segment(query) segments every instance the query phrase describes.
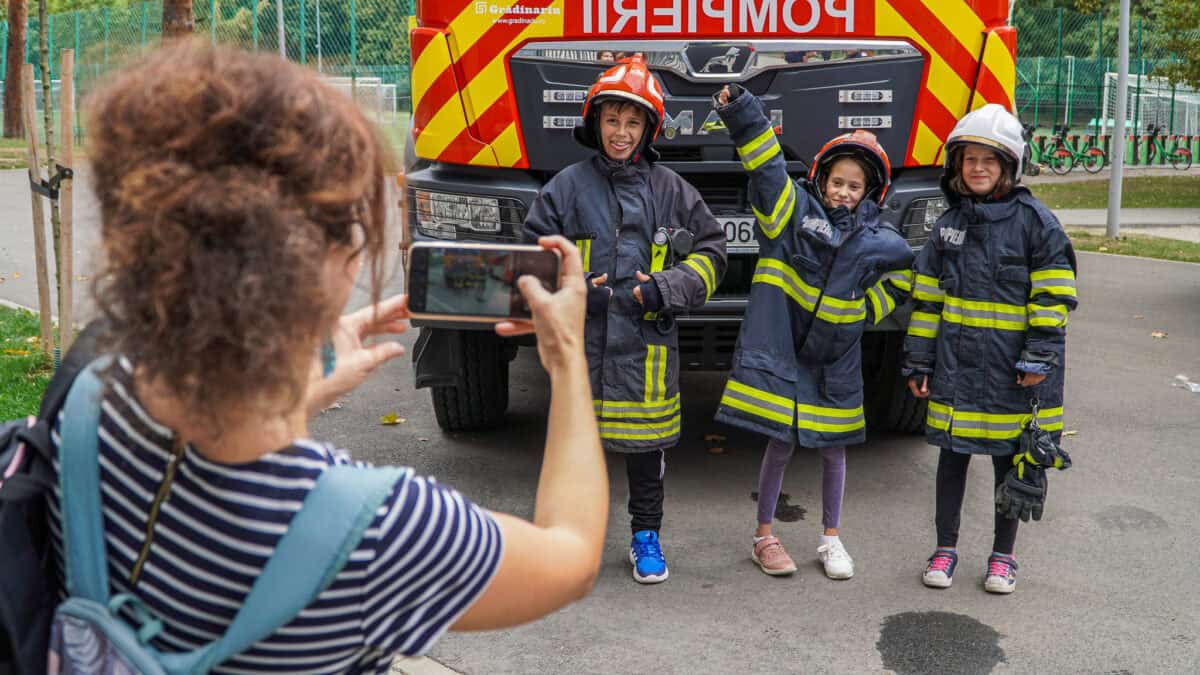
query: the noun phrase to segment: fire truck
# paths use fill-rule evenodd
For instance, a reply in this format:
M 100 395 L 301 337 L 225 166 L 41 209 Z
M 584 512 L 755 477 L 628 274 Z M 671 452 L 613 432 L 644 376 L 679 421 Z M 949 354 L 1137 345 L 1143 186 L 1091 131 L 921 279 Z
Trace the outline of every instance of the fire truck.
M 805 176 L 816 150 L 830 137 L 856 129 L 872 130 L 891 157 L 894 179 L 882 215 L 918 249 L 946 205 L 939 190 L 943 142 L 960 116 L 989 102 L 1013 109 L 1016 31 L 1009 24 L 1008 0 L 467 0 L 417 0 L 410 26 L 412 69 L 411 136 L 405 151 L 405 218 L 409 240 L 520 241 L 525 211 L 551 175 L 591 153 L 571 140 L 587 89 L 612 61 L 639 52 L 663 85 L 667 113 L 657 147 L 664 163 L 695 185 L 727 233 L 729 264 L 724 280 L 703 309 L 678 318 L 683 368 L 709 370 L 728 369 L 758 256 L 746 176 L 728 134 L 712 109 L 711 96 L 727 83 L 736 82 L 764 99 L 793 177 Z M 430 321 L 422 325 L 413 353 L 417 386 L 431 388 L 438 424 L 445 430 L 481 429 L 501 423 L 508 404 L 508 367 L 522 343 L 465 325 Z M 863 336 L 865 415 L 870 427 L 887 430 L 918 431 L 924 427 L 925 403 L 910 396 L 898 371 L 908 310 L 901 310 Z

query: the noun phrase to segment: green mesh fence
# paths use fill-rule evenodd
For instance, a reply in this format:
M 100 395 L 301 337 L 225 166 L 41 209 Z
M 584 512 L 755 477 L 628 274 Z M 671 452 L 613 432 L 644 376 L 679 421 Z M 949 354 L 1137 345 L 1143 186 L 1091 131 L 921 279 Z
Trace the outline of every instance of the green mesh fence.
M 369 111 L 397 145 L 402 142 L 404 125 L 411 106 L 408 25 L 413 0 L 283 0 L 283 53 L 290 59 L 318 70 L 337 88 L 351 94 Z M 81 100 L 101 80 L 102 76 L 144 49 L 155 45 L 161 37 L 162 7 L 161 0 L 49 15 L 46 28 L 50 56 L 50 76 L 57 97 L 61 49 L 75 49 L 75 89 Z M 280 45 L 278 9 L 275 0 L 192 0 L 196 35 L 216 43 L 237 45 L 245 49 L 278 53 Z M 34 6 L 27 28 L 25 60 L 34 64 L 38 85 L 38 105 L 40 110 L 39 25 Z M 7 46 L 8 24 L 0 23 L 0 45 Z M 0 79 L 6 72 L 6 48 L 0 51 Z

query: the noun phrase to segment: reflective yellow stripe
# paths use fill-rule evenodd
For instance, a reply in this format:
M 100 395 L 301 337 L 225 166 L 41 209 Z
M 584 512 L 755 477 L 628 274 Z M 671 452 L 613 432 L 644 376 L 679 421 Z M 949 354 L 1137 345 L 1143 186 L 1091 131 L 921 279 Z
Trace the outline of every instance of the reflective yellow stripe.
M 711 263 L 706 256 L 691 256 L 684 260 L 682 264 L 692 269 L 698 274 L 705 286 L 706 292 L 705 297 L 706 301 L 710 298 L 715 289 L 715 275 L 712 271 L 712 267 Z
M 652 256 L 649 273 L 651 274 L 662 271 L 665 265 L 665 261 L 669 250 L 669 244 L 663 244 L 661 245 L 652 243 Z M 643 319 L 647 321 L 657 320 L 658 312 L 648 312 L 644 314 Z
M 1032 288 L 1029 297 L 1033 298 L 1041 294 L 1048 294 L 1072 298 L 1077 296 L 1075 273 L 1069 269 L 1050 268 L 1034 271 L 1030 275 Z
M 788 178 L 770 215 L 764 215 L 752 205 L 752 209 L 765 235 L 771 239 L 776 238 L 783 230 L 791 218 L 795 206 L 796 196 L 794 182 Z
M 764 283 L 776 286 L 781 289 L 798 304 L 809 311 L 814 311 L 820 291 L 804 282 L 791 266 L 785 262 L 769 258 L 760 258 L 757 264 L 752 283 Z
M 613 422 L 602 420 L 598 422 L 599 434 L 602 439 L 640 440 L 653 440 L 666 439 L 679 435 L 681 428 L 681 415 L 677 415 L 670 419 L 662 422 L 651 423 L 629 422 Z
M 865 420 L 862 406 L 850 409 L 843 409 L 802 404 L 797 404 L 797 427 L 820 432 L 836 433 L 854 431 L 865 427 Z
M 580 239 L 575 241 L 575 243 L 580 252 L 582 258 L 583 272 L 586 273 L 590 272 L 590 254 L 593 239 Z
M 662 345 L 652 345 L 647 345 L 647 353 L 645 365 L 644 386 L 645 391 L 644 398 L 646 403 L 662 400 L 665 396 L 665 373 L 666 347 Z
M 917 300 L 932 302 L 942 302 L 945 296 L 944 292 L 939 286 L 936 278 L 916 273 L 913 289 L 913 298 Z
M 731 378 L 728 382 L 721 400 L 722 404 L 762 418 L 770 421 L 790 426 L 793 422 L 794 404 L 792 400 L 741 383 Z
M 877 324 L 895 309 L 895 301 L 891 296 L 884 288 L 884 283 L 889 280 L 883 279 L 867 291 L 867 296 L 871 301 L 874 314 L 874 323 Z
M 681 407 L 680 397 L 678 393 L 670 398 L 651 401 L 615 401 L 593 400 L 594 409 L 597 417 L 612 419 L 640 419 L 646 421 L 657 420 L 679 412 Z
M 752 171 L 757 168 L 780 152 L 780 147 L 773 128 L 769 127 L 743 146 L 738 147 L 738 152 L 744 167 L 748 171 Z
M 932 339 L 936 338 L 940 324 L 941 317 L 937 314 L 924 312 L 914 311 L 911 316 L 907 331 L 907 335 Z
M 1027 312 L 1026 307 L 995 302 L 966 300 L 952 296 L 945 296 L 942 317 L 945 321 L 972 327 L 1005 330 L 1024 331 L 1027 327 Z
M 967 438 L 980 438 L 996 440 L 1009 440 L 1017 438 L 1033 416 L 1029 413 L 990 413 L 974 411 L 959 411 L 948 405 L 929 400 L 927 419 L 927 425 L 940 430 L 949 430 L 952 436 Z M 1064 408 L 1060 407 L 1040 409 L 1038 414 L 1039 426 L 1048 431 L 1060 431 L 1063 427 L 1062 417 Z
M 866 316 L 865 298 L 861 298 L 854 300 L 844 300 L 828 295 L 824 295 L 816 312 L 817 317 L 830 323 L 839 324 L 853 323 L 864 320 Z
M 884 274 L 881 280 L 892 284 L 907 293 L 912 291 L 913 276 L 912 270 L 899 270 Z
M 1036 303 L 1031 303 L 1027 305 L 1030 326 L 1058 328 L 1067 326 L 1068 318 L 1068 308 L 1064 305 L 1040 305 Z

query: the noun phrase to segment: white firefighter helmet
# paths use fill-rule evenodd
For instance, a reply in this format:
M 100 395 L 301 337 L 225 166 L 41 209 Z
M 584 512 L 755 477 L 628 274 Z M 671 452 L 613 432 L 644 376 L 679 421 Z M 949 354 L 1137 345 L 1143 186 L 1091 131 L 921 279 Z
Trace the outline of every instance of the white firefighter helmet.
M 1019 120 L 1000 104 L 987 104 L 967 114 L 958 121 L 945 142 L 946 170 L 951 170 L 951 152 L 958 146 L 965 143 L 973 143 L 986 146 L 999 152 L 1010 169 L 1014 185 L 1019 181 L 1027 155 L 1027 146 L 1024 139 L 1022 126 Z

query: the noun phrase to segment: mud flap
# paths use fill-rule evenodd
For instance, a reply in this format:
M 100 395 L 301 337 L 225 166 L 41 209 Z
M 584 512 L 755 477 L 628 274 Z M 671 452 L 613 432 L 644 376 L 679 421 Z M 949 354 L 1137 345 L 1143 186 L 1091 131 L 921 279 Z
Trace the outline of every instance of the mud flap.
M 460 331 L 456 330 L 423 327 L 413 348 L 413 355 L 415 387 L 419 389 L 436 386 L 461 387 L 465 385 L 462 338 Z

